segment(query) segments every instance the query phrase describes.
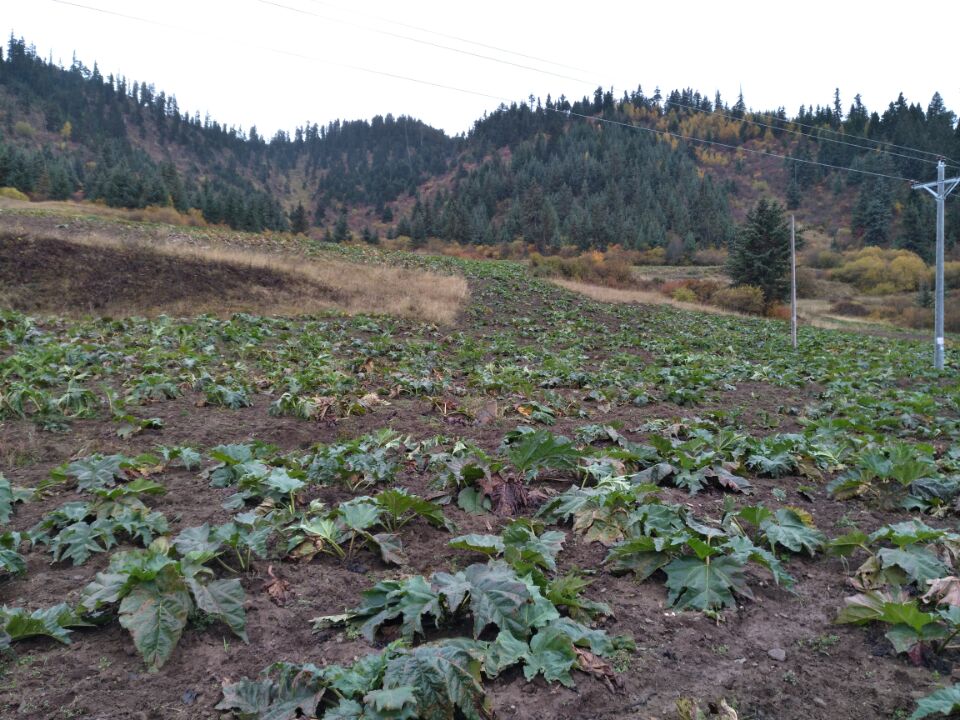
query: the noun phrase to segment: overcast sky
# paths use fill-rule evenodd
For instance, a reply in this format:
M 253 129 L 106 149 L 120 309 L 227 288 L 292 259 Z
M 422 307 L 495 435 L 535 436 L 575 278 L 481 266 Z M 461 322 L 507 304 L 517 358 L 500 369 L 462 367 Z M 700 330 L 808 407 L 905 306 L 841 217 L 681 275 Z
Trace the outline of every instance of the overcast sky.
M 741 86 L 747 105 L 761 111 L 783 106 L 793 116 L 801 104 L 830 104 L 837 86 L 846 110 L 858 91 L 869 109 L 881 112 L 900 93 L 925 107 L 938 90 L 949 108 L 960 113 L 960 76 L 949 53 L 960 18 L 960 1 L 940 0 L 917 3 L 819 1 L 791 4 L 747 1 L 623 2 L 488 0 L 467 3 L 450 0 L 189 0 L 1 0 L 3 22 L 42 54 L 68 66 L 74 53 L 90 68 L 96 60 L 103 74 L 121 74 L 176 95 L 181 110 L 208 112 L 217 121 L 270 134 L 306 123 L 406 113 L 453 134 L 469 130 L 474 120 L 503 102 L 531 96 L 580 98 L 600 85 L 619 96 L 641 84 L 646 94 L 689 86 L 713 98 L 716 89 L 732 105 Z

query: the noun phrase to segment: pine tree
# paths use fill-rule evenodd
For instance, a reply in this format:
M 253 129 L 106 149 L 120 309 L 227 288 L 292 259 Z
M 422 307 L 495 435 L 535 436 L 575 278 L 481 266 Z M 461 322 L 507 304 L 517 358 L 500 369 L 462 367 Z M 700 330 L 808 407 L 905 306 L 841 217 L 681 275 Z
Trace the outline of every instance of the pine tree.
M 334 229 L 333 238 L 335 242 L 340 243 L 344 242 L 350 238 L 350 233 L 345 210 L 342 211 L 337 220 Z
M 293 234 L 305 234 L 309 228 L 307 214 L 302 202 L 298 202 L 297 207 L 291 211 L 289 216 L 290 222 L 290 229 Z
M 802 195 L 799 184 L 795 180 L 791 180 L 787 188 L 786 195 L 787 209 L 794 210 L 799 208 L 802 197 Z
M 789 246 L 790 230 L 781 205 L 764 197 L 748 213 L 746 219 L 731 247 L 728 259 L 727 269 L 735 285 L 751 285 L 761 288 L 768 303 L 784 299 L 789 288 L 788 273 L 790 262 L 790 250 Z M 798 233 L 797 242 L 799 247 L 801 241 Z

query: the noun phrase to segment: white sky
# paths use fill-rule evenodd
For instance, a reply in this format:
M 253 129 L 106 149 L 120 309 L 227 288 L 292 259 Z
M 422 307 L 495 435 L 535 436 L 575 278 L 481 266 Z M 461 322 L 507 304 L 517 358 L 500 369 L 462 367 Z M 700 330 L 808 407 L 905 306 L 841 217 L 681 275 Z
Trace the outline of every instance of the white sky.
M 406 113 L 453 134 L 468 130 L 475 120 L 504 100 L 521 100 L 530 95 L 579 98 L 601 85 L 619 97 L 641 84 L 646 94 L 689 86 L 712 99 L 716 89 L 732 105 L 741 86 L 748 107 L 767 111 L 781 105 L 793 116 L 801 104 L 830 104 L 838 86 L 845 111 L 858 91 L 870 111 L 882 112 L 899 92 L 925 108 L 935 90 L 940 92 L 949 108 L 960 114 L 960 80 L 949 52 L 960 21 L 960 1 L 930 0 L 924 3 L 807 0 L 802 4 L 709 1 L 661 2 L 474 0 L 470 4 L 453 0 L 270 0 L 90 0 L 0 0 L 0 16 L 7 29 L 35 44 L 39 53 L 69 66 L 73 53 L 88 66 L 150 83 L 176 97 L 181 110 L 207 112 L 218 121 L 269 135 L 306 123 Z M 494 96 L 482 97 L 351 69 L 347 64 Z M 392 33 L 536 68 L 529 70 L 384 34 Z M 562 64 L 550 64 L 402 26 L 397 22 Z M 145 19 L 151 23 L 83 9 L 78 4 Z

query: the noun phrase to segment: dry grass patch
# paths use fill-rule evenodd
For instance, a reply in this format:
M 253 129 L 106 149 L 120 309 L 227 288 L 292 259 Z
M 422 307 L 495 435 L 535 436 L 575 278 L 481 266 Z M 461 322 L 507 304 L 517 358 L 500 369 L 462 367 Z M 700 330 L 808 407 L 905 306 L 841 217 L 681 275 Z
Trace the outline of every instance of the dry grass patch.
M 729 311 L 717 307 L 681 301 L 652 290 L 620 289 L 565 280 L 553 279 L 553 283 L 568 290 L 581 294 L 600 302 L 619 304 L 637 304 L 668 305 L 675 308 L 690 311 L 746 317 L 742 314 Z
M 79 238 L 41 238 L 9 233 L 0 236 L 0 304 L 26 311 L 120 316 L 166 314 L 183 316 L 205 313 L 227 315 L 236 312 L 278 315 L 300 315 L 334 310 L 349 313 L 382 313 L 443 324 L 452 323 L 469 294 L 465 278 L 415 270 L 333 260 L 326 261 L 225 248 L 151 243 L 90 235 Z

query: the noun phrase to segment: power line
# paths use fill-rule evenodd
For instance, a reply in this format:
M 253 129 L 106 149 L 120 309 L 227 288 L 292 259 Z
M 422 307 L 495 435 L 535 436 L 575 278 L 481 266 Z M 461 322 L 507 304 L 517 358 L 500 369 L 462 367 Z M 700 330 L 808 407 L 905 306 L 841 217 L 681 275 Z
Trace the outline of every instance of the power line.
M 704 139 L 660 129 L 627 123 L 554 108 L 545 108 L 545 110 L 583 119 L 617 126 L 711 146 L 784 160 L 899 181 L 915 182 L 909 178 L 860 169 L 842 167 L 817 161 L 791 157 L 771 152 Z M 349 69 L 425 85 L 438 88 L 500 101 L 501 103 L 514 102 L 501 97 L 463 88 L 345 63 L 308 56 L 291 51 L 278 49 L 267 46 L 257 46 L 262 49 L 279 54 L 306 60 L 324 63 Z M 49 0 L 52 2 L 154 25 L 159 25 L 180 31 L 185 29 L 136 16 L 116 12 L 68 0 Z
M 699 107 L 668 99 L 665 104 L 669 106 L 676 106 L 711 115 L 716 115 L 736 121 L 749 123 L 761 127 L 768 128 L 796 135 L 807 136 L 802 130 L 796 130 L 784 125 L 802 125 L 787 119 L 778 118 L 762 113 L 749 113 L 763 117 L 773 117 L 780 121 L 783 125 L 774 125 L 753 120 L 746 117 L 740 118 L 730 114 L 714 110 L 710 111 Z M 921 158 L 898 153 L 885 149 L 884 145 L 891 147 L 898 147 L 885 142 L 857 136 L 852 136 L 856 139 L 862 139 L 876 144 L 875 146 L 861 145 L 846 141 L 817 135 L 816 140 L 849 146 L 863 150 L 878 151 L 891 156 L 903 158 L 908 160 L 936 165 L 938 160 Z M 936 154 L 917 149 L 908 148 L 915 152 L 940 157 Z M 820 131 L 826 130 L 815 126 L 805 126 Z
M 916 182 L 911 179 L 899 176 L 823 163 L 818 161 L 795 158 L 779 154 L 747 147 L 745 145 L 737 146 L 712 140 L 708 140 L 664 130 L 612 120 L 607 118 L 597 117 L 574 112 L 570 110 L 562 110 L 555 108 L 546 108 L 551 111 L 596 122 L 600 122 L 646 132 L 667 136 L 686 141 L 704 144 L 736 151 L 741 150 L 745 152 L 795 162 L 819 166 L 831 169 L 857 173 L 894 180 L 908 182 Z
M 856 139 L 862 140 L 880 145 L 885 145 L 890 148 L 914 152 L 930 156 L 936 160 L 944 156 L 940 153 L 913 148 L 909 146 L 899 145 L 885 141 L 877 140 L 860 136 L 852 136 Z M 808 124 L 790 120 L 784 121 L 783 119 L 769 113 L 760 113 L 751 111 L 752 115 L 761 117 L 777 119 L 783 122 L 787 122 L 798 127 L 818 131 L 818 133 L 826 133 L 841 134 L 840 131 L 816 125 Z M 840 141 L 818 136 L 817 140 L 822 140 L 836 142 Z M 668 100 L 669 104 L 677 104 L 682 106 L 682 103 L 674 103 Z M 872 149 L 865 146 L 864 149 Z M 957 162 L 952 159 L 951 162 Z
M 871 146 L 823 136 L 823 131 L 839 134 L 836 130 L 781 119 L 765 113 L 749 113 L 755 116 L 776 118 L 782 122 L 818 131 L 817 140 L 843 145 L 863 150 L 875 150 L 894 157 L 935 165 L 941 154 L 863 137 L 855 136 L 853 138 L 875 144 Z M 270 0 L 257 0 L 258 2 L 290 11 L 345 24 L 356 28 L 475 57 L 579 82 L 592 88 L 595 84 L 585 80 L 532 67 L 485 55 L 426 41 L 405 35 L 376 29 L 336 18 L 332 18 Z M 487 46 L 462 38 L 447 35 L 404 23 L 387 20 L 357 11 L 353 11 L 362 16 L 457 40 L 540 61 L 555 64 L 548 61 L 492 46 Z M 747 118 L 739 118 L 719 111 L 719 115 L 732 120 L 749 123 L 762 127 L 780 130 L 794 135 L 805 135 L 802 131 L 768 124 Z M 895 152 L 886 148 L 896 148 L 930 156 L 938 159 L 926 159 Z M 668 99 L 667 104 L 685 108 L 700 112 L 709 112 L 701 108 Z M 328 7 L 334 7 L 321 0 L 307 0 L 310 2 Z
M 86 10 L 117 17 L 123 18 L 170 29 L 182 31 L 184 29 L 177 26 L 149 19 L 131 15 L 119 12 L 68 1 L 69 0 L 49 0 L 54 3 Z
M 590 74 L 594 71 L 519 52 L 480 42 L 466 38 L 437 31 L 402 22 L 381 17 L 350 8 L 344 8 L 319 0 L 307 0 L 312 3 L 333 9 L 344 11 L 390 24 L 449 39 L 487 49 L 496 51 L 555 66 Z
M 391 36 L 435 47 L 562 78 L 574 80 L 592 86 L 588 81 L 484 55 L 442 45 L 395 33 L 368 28 L 351 22 L 323 16 L 319 14 L 268 0 L 256 0 L 263 4 Z M 506 98 L 403 75 L 352 64 L 304 55 L 296 52 L 267 47 L 267 49 L 278 54 L 324 63 L 344 68 L 472 95 L 510 103 Z M 936 153 L 865 138 L 856 138 L 875 143 L 878 147 L 871 147 L 819 135 L 823 132 L 840 133 L 832 129 L 787 120 L 765 113 L 750 113 L 755 116 L 771 118 L 797 126 L 818 131 L 817 141 L 831 142 L 864 150 L 874 150 L 893 156 L 919 162 L 935 162 L 894 152 L 882 146 L 909 150 L 913 152 L 941 157 Z M 177 30 L 182 28 L 165 23 L 66 0 L 50 0 L 56 3 Z M 898 176 L 859 170 L 766 152 L 768 156 L 799 162 L 883 177 L 894 178 Z M 772 125 L 747 118 L 738 118 L 727 113 L 719 112 L 722 117 L 763 127 L 802 135 L 802 131 Z M 673 137 L 734 149 L 740 147 L 673 133 L 667 133 Z M 707 113 L 703 108 L 667 99 L 667 104 Z M 744 147 L 746 151 L 757 153 L 762 151 L 751 150 Z M 326 5 L 321 0 L 309 0 Z
M 342 68 L 415 83 L 440 89 L 448 90 L 473 95 L 503 102 L 509 102 L 506 98 L 472 90 L 468 90 L 445 84 L 338 61 L 306 55 L 292 51 L 257 44 L 257 49 L 299 59 L 327 64 Z M 183 32 L 188 32 L 207 35 L 194 30 L 164 23 L 146 18 L 130 15 L 67 0 L 50 0 L 50 2 L 113 16 Z M 253 45 L 252 41 L 247 44 Z
M 272 6 L 296 13 L 314 17 L 319 19 L 342 24 L 363 30 L 443 50 L 494 62 L 563 79 L 571 80 L 587 85 L 593 85 L 588 81 L 568 75 L 554 72 L 519 63 L 434 42 L 394 32 L 367 27 L 350 21 L 322 15 L 315 12 L 287 5 L 271 0 L 256 0 L 262 4 Z

